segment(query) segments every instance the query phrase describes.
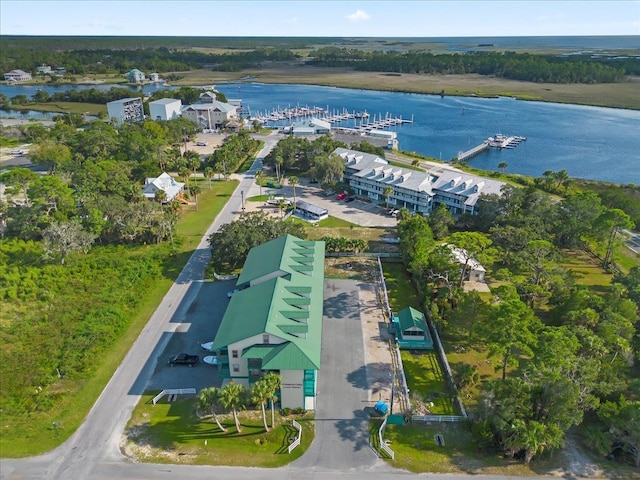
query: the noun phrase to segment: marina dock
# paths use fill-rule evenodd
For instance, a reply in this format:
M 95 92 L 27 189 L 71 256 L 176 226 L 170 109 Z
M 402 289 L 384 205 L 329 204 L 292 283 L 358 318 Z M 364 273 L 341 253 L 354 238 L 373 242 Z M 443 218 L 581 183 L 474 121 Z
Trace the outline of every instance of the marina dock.
M 506 149 L 510 149 L 514 148 L 522 142 L 526 141 L 526 137 L 518 136 L 507 136 L 500 134 L 496 134 L 495 136 L 489 137 L 480 144 L 466 151 L 460 151 L 458 154 L 458 161 L 462 162 L 467 160 L 490 148 Z
M 364 133 L 374 130 L 378 130 L 409 123 L 413 123 L 413 115 L 410 120 L 387 113 L 383 116 L 382 114 L 376 115 L 372 115 L 366 111 L 357 112 L 353 111 L 350 112 L 345 109 L 329 111 L 328 107 L 324 108 L 315 106 L 311 107 L 307 106 L 303 107 L 298 106 L 292 108 L 290 107 L 283 109 L 279 107 L 269 112 L 259 113 L 251 117 L 251 120 L 256 120 L 263 124 L 270 124 L 290 121 L 296 119 L 316 118 L 328 122 L 333 125 L 338 125 L 347 122 L 353 122 L 354 126 L 349 128 L 345 127 L 340 128 L 351 130 L 355 133 Z

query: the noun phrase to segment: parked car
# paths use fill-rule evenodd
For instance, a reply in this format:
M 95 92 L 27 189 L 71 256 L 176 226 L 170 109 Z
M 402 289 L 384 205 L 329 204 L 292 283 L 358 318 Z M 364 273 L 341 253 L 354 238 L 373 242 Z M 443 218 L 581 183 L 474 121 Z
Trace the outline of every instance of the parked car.
M 207 146 L 208 144 L 208 142 L 204 141 L 198 141 L 197 143 L 196 141 L 196 146 Z
M 239 289 L 234 289 L 234 290 L 227 292 L 227 297 L 230 298 L 236 293 L 239 292 Z
M 346 192 L 342 192 L 342 193 L 337 194 L 336 199 L 338 200 L 342 200 L 346 198 L 347 197 L 347 193 Z
M 20 149 L 15 149 L 9 152 L 11 153 L 9 154 L 14 155 L 23 155 L 24 153 L 24 151 Z
M 347 203 L 351 202 L 355 200 L 355 197 L 350 197 L 346 199 L 345 202 Z
M 192 355 L 185 353 L 173 354 L 169 359 L 167 363 L 171 366 L 180 365 L 186 365 L 192 367 L 198 363 L 199 359 L 199 355 Z

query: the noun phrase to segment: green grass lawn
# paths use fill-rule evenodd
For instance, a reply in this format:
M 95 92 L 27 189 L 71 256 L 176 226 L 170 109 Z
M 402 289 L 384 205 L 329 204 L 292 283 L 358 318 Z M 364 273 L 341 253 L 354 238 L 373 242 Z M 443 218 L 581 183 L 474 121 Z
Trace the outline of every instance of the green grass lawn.
M 390 306 L 393 312 L 397 312 L 409 306 L 419 309 L 421 309 L 419 298 L 410 280 L 403 263 L 399 262 L 395 262 L 383 261 L 383 269 L 388 292 Z
M 476 451 L 472 445 L 471 434 L 466 423 L 414 424 L 403 425 L 387 425 L 385 432 L 384 439 L 390 442 L 389 447 L 395 452 L 395 460 L 388 460 L 391 465 L 417 473 L 429 472 L 440 473 L 464 473 L 506 475 L 531 475 L 537 473 L 517 460 L 505 459 L 499 456 Z M 444 437 L 444 446 L 437 445 L 434 438 L 437 433 Z
M 236 431 L 232 415 L 226 414 L 219 417 L 227 432 L 222 432 L 211 418 L 200 419 L 195 412 L 195 398 L 184 398 L 173 403 L 161 402 L 154 406 L 151 401 L 156 391 L 143 396 L 134 411 L 126 429 L 128 439 L 126 451 L 138 461 L 144 462 L 263 467 L 277 467 L 285 465 L 298 458 L 307 450 L 314 438 L 314 422 L 312 414 L 282 416 L 276 411 L 276 427 L 268 432 L 264 431 L 261 412 L 252 410 L 239 412 L 242 433 Z M 287 450 L 290 440 L 298 434 L 291 422 L 294 418 L 303 428 L 301 444 L 290 455 Z M 270 426 L 271 413 L 267 410 L 267 420 Z
M 428 402 L 432 402 L 433 406 L 429 408 L 431 414 L 438 415 L 457 415 L 459 414 L 454 407 L 451 395 L 448 391 L 447 386 L 443 372 L 435 352 L 431 351 L 426 351 L 412 352 L 405 350 L 401 350 L 401 356 L 408 387 L 413 395 L 419 394 L 423 401 Z
M 76 113 L 81 114 L 87 113 L 91 115 L 97 115 L 100 113 L 106 113 L 107 111 L 106 105 L 101 104 L 70 102 L 57 101 L 59 102 L 35 103 L 30 103 L 26 105 L 12 105 L 10 109 L 19 110 L 30 110 L 46 112 Z

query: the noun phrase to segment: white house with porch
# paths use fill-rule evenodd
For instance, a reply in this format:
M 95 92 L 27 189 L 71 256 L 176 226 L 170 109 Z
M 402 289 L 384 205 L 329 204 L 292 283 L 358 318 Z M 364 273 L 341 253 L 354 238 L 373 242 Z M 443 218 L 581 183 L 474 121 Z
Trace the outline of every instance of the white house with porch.
M 180 195 L 184 189 L 185 183 L 178 182 L 166 172 L 163 172 L 158 178 L 147 178 L 142 192 L 144 197 L 149 199 L 154 200 L 158 191 L 164 191 L 166 196 L 165 202 L 170 202 L 180 197 Z

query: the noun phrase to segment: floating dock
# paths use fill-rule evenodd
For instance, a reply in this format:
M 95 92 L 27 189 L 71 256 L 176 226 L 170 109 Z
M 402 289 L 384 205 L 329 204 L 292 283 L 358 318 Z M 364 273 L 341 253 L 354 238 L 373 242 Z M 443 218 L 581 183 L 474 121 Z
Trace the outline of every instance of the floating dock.
M 489 137 L 480 144 L 466 151 L 460 151 L 458 154 L 458 161 L 461 162 L 465 161 L 490 148 L 506 149 L 510 149 L 514 148 L 522 142 L 526 141 L 526 137 L 518 136 L 507 136 L 500 134 L 496 134 L 495 136 Z
M 303 107 L 297 106 L 297 107 L 282 109 L 279 107 L 271 111 L 262 113 L 258 113 L 249 119 L 265 124 L 284 122 L 296 119 L 316 118 L 336 125 L 351 121 L 356 125 L 350 129 L 357 133 L 363 133 L 409 123 L 413 123 L 413 115 L 410 121 L 401 117 L 403 116 L 394 116 L 389 113 L 376 115 L 372 115 L 366 111 L 347 111 L 346 109 L 329 111 L 328 107 L 324 108 L 315 106 L 311 107 L 307 106 Z

